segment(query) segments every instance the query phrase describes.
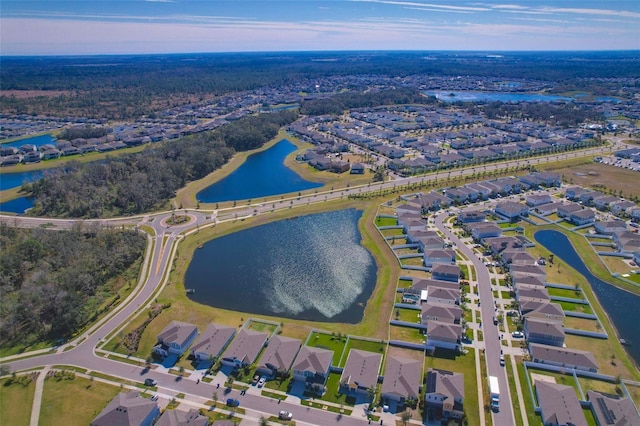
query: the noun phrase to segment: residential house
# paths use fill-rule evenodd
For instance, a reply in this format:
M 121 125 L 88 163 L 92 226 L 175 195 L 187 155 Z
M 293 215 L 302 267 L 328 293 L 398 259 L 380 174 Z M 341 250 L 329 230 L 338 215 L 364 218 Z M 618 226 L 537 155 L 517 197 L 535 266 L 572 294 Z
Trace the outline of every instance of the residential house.
M 361 163 L 356 163 L 352 164 L 350 173 L 353 174 L 364 174 L 365 172 L 365 166 Z
M 602 211 L 607 210 L 610 204 L 620 200 L 620 198 L 619 197 L 604 195 L 599 197 L 593 198 L 592 203 L 597 209 Z
M 528 318 L 534 318 L 543 319 L 560 322 L 564 320 L 565 315 L 563 309 L 559 304 L 542 299 L 536 299 L 520 298 L 519 303 L 519 308 L 521 316 Z
M 529 207 L 525 205 L 518 203 L 510 201 L 506 201 L 497 204 L 494 210 L 496 214 L 513 221 L 521 216 L 527 216 L 529 211 Z
M 517 237 L 511 236 L 503 236 L 499 237 L 484 238 L 483 242 L 491 251 L 494 256 L 506 250 L 523 249 L 523 241 Z
M 628 397 L 624 397 L 591 390 L 586 391 L 587 400 L 591 403 L 591 408 L 598 426 L 612 425 L 617 426 L 640 426 L 640 417 L 636 409 L 633 401 Z
M 204 361 L 217 359 L 231 340 L 235 334 L 235 328 L 217 324 L 211 323 L 207 328 L 200 336 L 190 349 L 190 353 L 193 358 L 199 361 Z
M 525 196 L 525 203 L 530 207 L 536 207 L 542 205 L 551 203 L 552 199 L 551 195 L 547 193 L 541 194 L 530 194 Z
M 465 211 L 461 212 L 458 216 L 458 220 L 462 223 L 468 223 L 485 222 L 487 214 L 478 210 L 474 210 L 472 211 Z
M 278 375 L 283 376 L 288 372 L 301 346 L 300 340 L 283 336 L 274 336 L 268 343 L 267 347 L 264 352 L 259 361 L 256 373 L 265 376 L 270 379 L 276 378 Z
M 397 207 L 396 208 L 396 214 L 399 215 L 405 213 L 409 213 L 415 215 L 419 220 L 421 217 L 422 212 L 422 208 L 420 205 L 412 203 L 405 203 L 407 204 L 402 204 Z
M 444 241 L 438 235 L 434 236 L 431 234 L 435 231 L 415 231 L 406 235 L 407 243 L 413 244 L 417 244 L 419 250 L 423 252 L 429 249 L 439 249 L 444 247 Z
M 573 387 L 539 380 L 535 380 L 535 388 L 543 424 L 546 426 L 586 426 L 588 425 Z
M 627 229 L 626 223 L 623 221 L 614 220 L 612 221 L 606 221 L 596 222 L 594 226 L 595 231 L 599 234 L 610 235 L 617 233 L 625 232 Z
M 515 274 L 521 275 L 536 276 L 542 279 L 546 279 L 546 272 L 544 267 L 538 265 L 516 264 L 513 263 L 509 265 L 509 271 L 511 275 L 517 275 Z
M 425 404 L 427 409 L 434 408 L 441 411 L 443 419 L 454 418 L 461 418 L 464 414 L 464 378 L 463 374 L 442 370 L 430 369 L 427 374 L 427 378 L 425 386 Z
M 415 219 L 413 220 L 403 221 L 402 225 L 403 227 L 403 233 L 405 234 L 409 234 L 415 231 L 424 230 L 426 229 L 426 225 L 425 221 L 419 219 Z
M 582 209 L 570 214 L 569 217 L 569 221 L 578 226 L 589 224 L 595 222 L 595 214 L 592 210 L 588 209 Z
M 391 400 L 399 406 L 402 406 L 410 399 L 416 400 L 418 397 L 422 374 L 422 361 L 398 357 L 388 355 L 386 359 L 386 363 L 383 382 L 381 389 L 381 400 L 384 405 L 390 405 Z
M 187 323 L 173 320 L 157 335 L 157 345 L 153 348 L 153 352 L 166 358 L 170 353 L 178 356 L 182 355 L 197 336 L 198 332 L 197 326 Z
M 636 207 L 636 203 L 626 200 L 621 200 L 610 204 L 610 209 L 613 214 L 619 217 L 629 212 L 632 208 Z
M 439 287 L 429 287 L 426 291 L 426 300 L 435 303 L 455 305 L 459 305 L 460 301 L 460 295 L 461 293 L 459 289 L 451 289 Z
M 535 207 L 535 211 L 539 214 L 543 216 L 546 216 L 557 212 L 559 208 L 563 206 L 564 204 L 563 202 L 557 201 L 559 202 L 554 202 L 547 204 L 539 205 Z
M 580 196 L 584 193 L 592 191 L 585 189 L 581 187 L 570 187 L 565 190 L 565 196 L 567 199 L 574 200 L 579 200 Z
M 302 346 L 298 353 L 292 367 L 294 381 L 305 382 L 305 388 L 309 391 L 315 392 L 321 395 L 325 390 L 325 384 L 328 377 L 333 356 L 333 351 L 326 349 L 306 346 Z
M 527 340 L 531 343 L 537 343 L 554 346 L 564 346 L 565 332 L 561 322 L 545 319 L 530 317 L 526 317 L 524 325 L 524 333 Z
M 423 324 L 427 324 L 427 321 L 432 320 L 453 323 L 459 323 L 462 315 L 462 309 L 457 305 L 434 302 L 427 300 L 427 302 L 422 304 L 422 312 L 421 316 Z
M 462 327 L 460 324 L 440 321 L 436 320 L 430 320 L 424 321 L 423 322 L 427 327 L 427 346 L 434 349 L 439 348 L 449 349 L 458 351 L 461 349 Z
M 378 375 L 380 370 L 382 359 L 382 354 L 365 351 L 363 350 L 351 349 L 348 356 L 347 361 L 343 370 L 340 381 L 339 392 L 348 395 L 366 395 L 370 393 L 370 390 L 375 388 L 378 382 Z
M 166 409 L 155 424 L 155 426 L 209 426 L 209 418 L 200 414 L 198 410 L 192 408 L 188 411 L 184 411 L 177 409 Z
M 625 232 L 613 234 L 612 238 L 614 243 L 615 243 L 618 251 L 621 252 L 632 253 L 640 250 L 640 235 L 629 231 L 625 231 Z
M 515 286 L 516 300 L 526 299 L 550 300 L 549 293 L 545 287 L 524 285 L 525 284 L 519 284 Z
M 521 285 L 539 286 L 544 287 L 546 282 L 538 276 L 531 276 L 523 275 L 521 276 L 516 276 L 512 277 L 512 282 L 514 286 Z
M 454 250 L 448 249 L 428 249 L 424 250 L 423 257 L 424 265 L 427 267 L 431 267 L 435 264 L 454 264 L 456 260 L 456 254 Z
M 529 343 L 529 353 L 533 362 L 547 364 L 566 368 L 583 370 L 593 372 L 598 372 L 598 365 L 594 356 L 591 352 L 587 351 L 547 345 L 536 343 Z
M 501 236 L 503 232 L 501 228 L 494 223 L 475 223 L 468 227 L 471 231 L 471 235 L 474 241 L 480 241 L 486 238 L 493 238 Z
M 433 266 L 431 273 L 432 273 L 432 278 L 436 280 L 441 280 L 445 281 L 458 282 L 460 277 L 460 267 L 456 265 L 451 265 L 438 263 Z
M 265 344 L 269 335 L 268 333 L 251 330 L 242 328 L 238 333 L 231 343 L 223 353 L 221 360 L 222 365 L 231 367 L 237 369 L 252 364 L 257 358 Z
M 451 199 L 435 191 L 432 191 L 426 194 L 422 194 L 420 198 L 422 209 L 429 210 L 433 211 L 445 208 L 451 205 Z
M 443 288 L 455 290 L 460 290 L 460 284 L 456 282 L 438 280 L 430 279 L 426 279 L 414 278 L 411 286 L 409 290 L 416 292 L 424 291 L 425 290 L 436 287 L 437 288 Z
M 583 207 L 578 204 L 574 203 L 566 203 L 557 208 L 557 213 L 559 217 L 563 218 L 567 218 L 572 214 L 583 209 Z
M 160 416 L 160 411 L 156 403 L 147 398 L 142 397 L 138 391 L 132 391 L 127 393 L 120 393 L 114 397 L 102 411 L 91 421 L 91 426 L 111 426 L 115 425 L 124 426 L 152 426 L 157 418 Z

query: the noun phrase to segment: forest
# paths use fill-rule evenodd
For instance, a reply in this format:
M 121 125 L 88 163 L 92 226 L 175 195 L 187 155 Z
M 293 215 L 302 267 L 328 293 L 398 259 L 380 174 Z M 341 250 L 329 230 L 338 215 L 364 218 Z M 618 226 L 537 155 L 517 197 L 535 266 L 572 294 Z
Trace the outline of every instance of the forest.
M 423 95 L 419 90 L 407 88 L 399 88 L 375 92 L 359 93 L 350 92 L 337 94 L 329 98 L 323 98 L 307 100 L 302 103 L 300 113 L 307 115 L 318 115 L 331 114 L 338 115 L 342 113 L 347 109 L 379 106 L 384 105 L 413 104 L 432 104 L 437 102 L 436 98 Z
M 576 126 L 581 123 L 588 122 L 595 122 L 603 119 L 602 114 L 595 110 L 572 103 L 565 103 L 553 104 L 545 102 L 521 103 L 517 104 L 498 102 L 491 102 L 491 103 L 479 106 L 470 104 L 467 109 L 471 113 L 477 113 L 480 108 L 488 119 L 497 119 L 512 118 L 545 122 L 550 125 L 556 125 L 564 127 Z
M 298 86 L 301 91 L 314 87 L 315 79 L 334 76 L 378 76 L 403 77 L 412 75 L 435 76 L 471 76 L 505 79 L 524 79 L 553 82 L 557 91 L 597 91 L 598 95 L 617 95 L 619 84 L 606 80 L 613 78 L 630 78 L 629 84 L 635 84 L 640 60 L 633 52 L 506 52 L 497 57 L 481 52 L 281 52 L 271 53 L 109 56 L 65 57 L 0 57 L 0 88 L 4 91 L 51 91 L 51 96 L 19 97 L 7 92 L 0 96 L 0 112 L 8 114 L 45 114 L 51 116 L 95 117 L 125 120 L 133 119 L 181 105 L 198 102 L 223 94 L 264 87 Z
M 0 328 L 0 343 L 3 347 L 15 344 L 29 344 L 37 341 L 67 338 L 80 327 L 92 320 L 118 299 L 117 293 L 124 285 L 135 285 L 137 270 L 128 282 L 124 282 L 121 274 L 141 258 L 145 247 L 145 236 L 132 230 L 123 231 L 97 227 L 85 228 L 78 227 L 69 231 L 57 231 L 42 229 L 21 229 L 1 224 L 0 229 Z
M 21 189 L 35 198 L 35 205 L 29 214 L 46 216 L 91 218 L 130 215 L 155 210 L 165 206 L 168 200 L 175 196 L 175 192 L 191 181 L 202 178 L 225 164 L 235 152 L 256 149 L 275 137 L 281 127 L 294 121 L 298 116 L 297 109 L 273 113 L 248 116 L 223 126 L 218 129 L 152 145 L 140 153 L 109 157 L 105 161 L 91 163 L 67 162 L 64 167 L 47 172 L 44 177 L 31 183 L 24 183 Z

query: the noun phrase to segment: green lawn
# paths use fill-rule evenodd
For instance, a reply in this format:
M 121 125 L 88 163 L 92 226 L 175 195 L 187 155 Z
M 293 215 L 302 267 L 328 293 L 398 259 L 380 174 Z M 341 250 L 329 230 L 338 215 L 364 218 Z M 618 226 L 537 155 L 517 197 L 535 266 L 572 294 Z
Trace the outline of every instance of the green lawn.
M 251 320 L 248 325 L 247 329 L 262 332 L 266 332 L 270 335 L 274 332 L 277 327 L 277 325 L 269 323 L 259 321 Z
M 413 281 L 409 280 L 398 279 L 398 288 L 408 288 L 412 286 Z M 639 276 L 640 278 L 640 275 Z
M 346 395 L 338 393 L 341 375 L 338 373 L 330 373 L 326 383 L 326 391 L 324 395 L 319 399 L 330 402 L 338 404 L 352 405 L 354 404 L 348 404 L 347 401 Z
M 515 379 L 513 375 L 512 365 L 511 361 L 511 357 L 505 357 L 505 367 L 507 374 L 509 385 L 510 394 L 513 407 L 514 414 L 516 425 L 517 426 L 523 425 L 521 413 L 522 408 L 519 401 L 517 394 Z
M 53 378 L 46 379 L 44 385 L 39 425 L 57 425 L 64 426 L 74 424 L 89 424 L 104 408 L 120 391 L 118 387 L 78 377 L 72 380 L 57 380 Z
M 332 365 L 336 366 L 339 364 L 344 348 L 346 344 L 346 336 L 340 338 L 336 335 L 328 334 L 324 333 L 314 332 L 309 339 L 307 343 L 308 346 L 317 347 L 332 350 L 333 354 Z
M 581 313 L 593 314 L 593 312 L 589 305 L 579 304 L 568 302 L 561 301 L 557 301 L 553 303 L 559 303 L 562 308 L 564 311 L 583 312 Z
M 397 219 L 395 218 L 380 217 L 376 217 L 375 221 L 375 225 L 378 227 L 390 226 L 394 226 L 398 224 Z
M 521 387 L 523 394 L 524 403 L 525 407 L 524 408 L 526 412 L 529 425 L 532 426 L 541 426 L 543 425 L 541 417 L 535 413 L 534 408 L 534 401 L 532 400 L 532 396 L 528 386 L 528 383 L 526 377 L 526 371 L 522 362 L 518 361 L 517 364 L 517 368 Z
M 408 309 L 396 308 L 394 310 L 394 319 L 402 321 L 416 323 L 420 322 L 420 318 L 418 316 L 421 312 L 417 310 Z
M 35 380 L 31 380 L 28 384 L 24 385 L 20 383 L 14 383 L 10 384 L 10 379 L 0 380 L 0 424 L 4 425 L 27 426 L 30 424 L 30 415 L 33 402 L 35 387 Z
M 563 289 L 548 287 L 547 288 L 548 292 L 550 296 L 564 297 L 571 298 L 581 299 L 585 296 L 583 296 L 581 291 L 576 292 L 575 290 Z

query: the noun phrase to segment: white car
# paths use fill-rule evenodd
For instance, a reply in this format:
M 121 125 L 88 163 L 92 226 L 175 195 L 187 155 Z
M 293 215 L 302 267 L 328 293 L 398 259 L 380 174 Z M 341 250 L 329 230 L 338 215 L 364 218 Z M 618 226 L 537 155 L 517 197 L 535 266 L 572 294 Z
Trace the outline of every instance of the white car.
M 289 412 L 284 410 L 281 410 L 278 415 L 278 418 L 281 420 L 291 420 L 293 416 L 292 413 Z
M 512 333 L 512 337 L 515 338 L 522 338 L 524 337 L 523 333 L 519 331 L 516 331 Z
M 505 359 L 503 353 L 502 355 L 501 353 L 499 362 L 501 366 L 505 366 Z
M 266 377 L 262 376 L 258 382 L 257 385 L 258 389 L 259 388 L 263 387 L 266 382 Z

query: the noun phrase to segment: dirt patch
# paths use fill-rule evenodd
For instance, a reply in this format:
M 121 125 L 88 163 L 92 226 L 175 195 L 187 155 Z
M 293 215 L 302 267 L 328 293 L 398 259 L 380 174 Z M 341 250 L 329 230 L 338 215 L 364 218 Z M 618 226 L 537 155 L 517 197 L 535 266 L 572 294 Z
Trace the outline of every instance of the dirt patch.
M 556 381 L 555 377 L 536 373 L 529 372 L 533 383 L 535 383 L 535 381 L 540 381 L 550 383 L 556 383 Z
M 411 359 L 421 361 L 423 361 L 425 356 L 423 351 L 406 349 L 407 348 L 402 348 L 391 346 L 389 346 L 387 352 L 387 356 L 392 356 L 400 358 Z
M 593 188 L 603 192 L 607 192 L 612 189 L 614 195 L 619 196 L 621 190 L 623 197 L 637 196 L 640 197 L 640 187 L 638 187 L 637 182 L 640 177 L 640 172 L 633 171 L 608 165 L 597 163 L 582 165 L 556 170 L 556 172 L 564 176 L 567 182 L 576 185 Z
M 23 99 L 39 97 L 55 97 L 64 95 L 68 95 L 74 92 L 71 91 L 57 90 L 0 90 L 0 96 L 13 97 L 19 99 Z

